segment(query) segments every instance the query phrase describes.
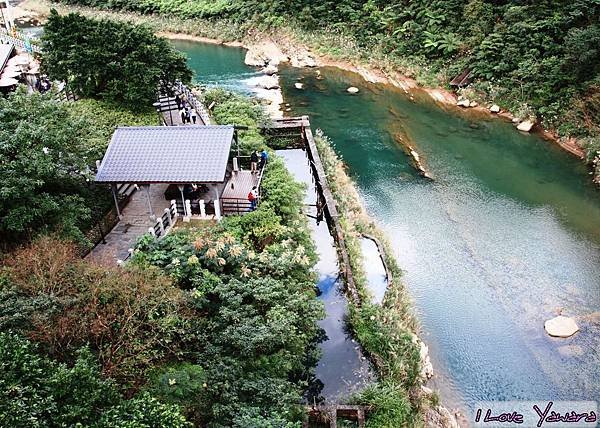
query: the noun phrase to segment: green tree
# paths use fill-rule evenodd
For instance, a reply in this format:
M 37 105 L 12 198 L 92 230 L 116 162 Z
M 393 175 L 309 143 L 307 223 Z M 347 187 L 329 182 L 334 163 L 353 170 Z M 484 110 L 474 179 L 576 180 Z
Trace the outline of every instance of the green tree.
M 42 66 L 51 78 L 66 81 L 73 90 L 86 97 L 95 97 L 115 101 L 139 109 L 147 109 L 156 99 L 157 88 L 161 82 L 171 82 L 178 79 L 188 82 L 191 78 L 191 72 L 187 65 L 185 56 L 175 50 L 165 39 L 156 37 L 149 28 L 124 22 L 90 19 L 78 14 L 60 15 L 53 9 L 45 26 L 42 42 L 43 49 Z
M 22 90 L 5 97 L 0 97 L 0 199 L 0 239 L 4 243 L 14 242 L 41 231 L 61 230 L 65 235 L 82 238 L 81 229 L 91 217 L 91 208 L 88 202 L 93 200 L 93 192 L 89 189 L 88 181 L 91 177 L 88 165 L 93 164 L 93 157 L 86 147 L 85 140 L 90 124 L 86 117 L 74 117 L 65 105 L 48 95 L 28 95 Z

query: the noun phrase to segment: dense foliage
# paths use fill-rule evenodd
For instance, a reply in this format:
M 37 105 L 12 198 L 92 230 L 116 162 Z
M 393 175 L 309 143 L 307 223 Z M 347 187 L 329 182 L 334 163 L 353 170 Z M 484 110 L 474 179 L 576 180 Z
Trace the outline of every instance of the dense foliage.
M 11 94 L 5 98 L 0 98 L 0 177 L 0 236 L 3 242 L 18 240 L 39 230 L 61 230 L 68 236 L 81 236 L 80 230 L 90 219 L 96 193 L 88 185 L 90 174 L 88 167 L 95 159 L 85 143 L 90 123 L 87 117 L 75 117 L 63 103 L 53 100 L 50 96 L 28 95 L 24 91 Z
M 24 240 L 41 232 L 59 231 L 65 236 L 83 241 L 83 234 L 97 218 L 106 212 L 112 200 L 106 188 L 94 186 L 91 182 L 95 160 L 101 159 L 115 126 L 130 125 L 155 124 L 156 114 L 142 113 L 136 115 L 117 105 L 91 100 L 81 100 L 75 103 L 65 103 L 55 100 L 52 95 L 27 94 L 23 90 L 0 98 L 0 184 L 0 239 L 2 247 Z
M 177 230 L 158 242 L 148 236 L 138 243 L 132 264 L 157 266 L 171 277 L 179 287 L 189 290 L 193 309 L 200 316 L 191 320 L 187 335 L 190 339 L 188 353 L 203 370 L 197 375 L 196 385 L 204 379 L 205 385 L 195 402 L 186 404 L 189 413 L 213 426 L 297 426 L 302 416 L 300 397 L 311 375 L 310 364 L 315 362 L 317 354 L 315 340 L 319 332 L 315 321 L 322 316 L 322 310 L 315 296 L 313 267 L 316 256 L 305 219 L 301 215 L 302 187 L 294 181 L 281 160 L 276 158 L 268 163 L 263 184 L 263 200 L 257 210 L 243 216 L 229 217 L 216 226 Z M 173 402 L 180 402 L 183 397 L 160 394 Z M 187 386 L 193 383 L 189 375 L 181 374 Z
M 185 56 L 178 52 L 164 39 L 157 37 L 146 27 L 119 21 L 90 19 L 78 14 L 72 14 L 61 16 L 53 10 L 44 28 L 42 66 L 51 78 L 67 81 L 69 87 L 85 97 L 93 97 L 113 101 L 139 109 L 147 109 L 156 99 L 157 89 L 160 82 L 171 82 L 178 79 L 188 82 L 191 77 L 191 71 L 187 66 Z
M 147 369 L 166 358 L 179 355 L 178 329 L 185 323 L 183 293 L 153 269 L 125 271 L 98 267 L 80 259 L 74 246 L 45 236 L 29 246 L 20 249 L 5 257 L 0 275 L 0 330 L 12 329 L 28 336 L 38 342 L 49 355 L 62 361 L 72 361 L 79 348 L 87 344 L 96 353 L 103 374 L 112 377 L 127 389 L 134 388 Z
M 101 376 L 98 366 L 92 353 L 85 347 L 80 350 L 73 365 L 58 363 L 38 353 L 35 346 L 18 334 L 3 332 L 0 335 L 0 426 L 6 427 L 23 428 L 78 426 L 87 426 L 97 428 L 127 427 L 134 428 L 150 427 L 181 428 L 191 426 L 180 413 L 177 405 L 164 404 L 146 394 L 141 395 L 126 401 L 118 392 L 114 382 Z
M 240 148 L 244 154 L 248 154 L 253 150 L 261 150 L 264 146 L 264 139 L 260 132 L 258 126 L 268 123 L 269 119 L 261 105 L 254 99 L 220 88 L 212 88 L 203 92 L 203 100 L 206 106 L 213 105 L 211 113 L 216 122 L 220 124 L 234 124 L 240 126 L 245 126 L 249 128 L 239 132 L 240 144 Z
M 244 27 L 297 28 L 320 35 L 318 51 L 326 53 L 365 58 L 413 74 L 426 83 L 447 82 L 468 66 L 477 80 L 472 87 L 483 97 L 491 99 L 521 115 L 536 114 L 549 126 L 557 127 L 564 134 L 585 134 L 597 132 L 600 125 L 600 23 L 600 5 L 597 1 L 579 0 L 569 2 L 550 0 L 541 2 L 476 0 L 460 1 L 428 0 L 352 0 L 311 2 L 304 0 L 261 2 L 257 0 L 220 1 L 194 0 L 187 2 L 172 0 L 64 0 L 69 3 L 147 13 L 174 15 L 184 18 L 202 18 L 206 20 L 235 22 Z

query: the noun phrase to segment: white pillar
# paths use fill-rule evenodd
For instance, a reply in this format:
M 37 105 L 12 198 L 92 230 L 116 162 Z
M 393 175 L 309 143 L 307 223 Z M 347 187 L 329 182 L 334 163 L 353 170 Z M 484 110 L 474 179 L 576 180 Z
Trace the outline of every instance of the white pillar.
M 187 214 L 187 215 L 184 219 L 184 221 L 190 221 L 192 213 L 191 208 L 191 203 L 189 199 L 185 200 L 185 210 Z
M 164 225 L 162 219 L 163 218 L 158 218 L 157 221 L 158 225 L 159 223 L 159 228 L 161 232 L 161 236 L 163 236 L 165 233 Z
M 155 237 L 156 235 L 153 227 L 149 227 L 148 229 L 148 233 L 149 233 L 153 236 Z
M 171 200 L 171 208 L 172 218 L 175 223 L 177 216 L 178 218 L 178 213 L 176 204 L 176 200 L 172 199 L 174 200 Z
M 205 219 L 206 217 L 206 213 L 205 202 L 204 200 L 200 200 L 199 202 L 200 212 L 201 218 Z
M 218 220 L 222 219 L 221 218 L 221 212 L 220 201 L 218 198 L 214 200 L 214 202 L 215 218 Z
M 233 170 L 234 172 L 238 172 L 239 170 L 238 158 L 236 157 L 234 157 L 233 160 Z
M 166 213 L 169 227 L 172 227 L 173 225 L 173 219 L 171 215 L 171 208 L 165 208 L 164 211 Z

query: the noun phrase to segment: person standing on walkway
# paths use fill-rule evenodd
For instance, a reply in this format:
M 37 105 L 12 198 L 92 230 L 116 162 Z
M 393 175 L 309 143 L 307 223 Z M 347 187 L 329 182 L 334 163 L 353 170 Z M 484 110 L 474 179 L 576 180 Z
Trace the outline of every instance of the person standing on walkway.
M 179 112 L 181 119 L 181 123 L 184 124 L 185 124 L 186 116 L 186 112 L 184 108 L 181 108 L 179 111 Z
M 254 150 L 251 155 L 250 158 L 250 163 L 251 173 L 253 173 L 257 172 L 258 154 L 256 150 Z
M 249 200 L 251 205 L 250 210 L 253 211 L 256 209 L 258 200 L 258 194 L 257 187 L 253 186 L 252 190 L 249 192 L 248 196 L 248 200 Z
M 196 124 L 197 116 L 196 110 L 193 106 L 190 110 L 190 113 L 193 124 Z
M 180 110 L 181 108 L 181 99 L 179 94 L 176 94 L 175 97 L 175 101 L 177 105 L 177 109 Z
M 262 170 L 268 158 L 268 154 L 265 148 L 264 147 L 260 153 L 260 157 L 259 170 Z

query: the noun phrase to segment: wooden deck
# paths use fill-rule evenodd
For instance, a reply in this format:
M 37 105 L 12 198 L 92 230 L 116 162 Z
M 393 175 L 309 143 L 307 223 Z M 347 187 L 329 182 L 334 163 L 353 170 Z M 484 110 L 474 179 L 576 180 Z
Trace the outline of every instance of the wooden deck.
M 221 198 L 224 199 L 242 199 L 247 202 L 247 197 L 253 186 L 257 186 L 258 184 L 260 174 L 258 173 L 253 174 L 247 170 L 241 170 L 243 171 L 233 172 L 224 189 Z

